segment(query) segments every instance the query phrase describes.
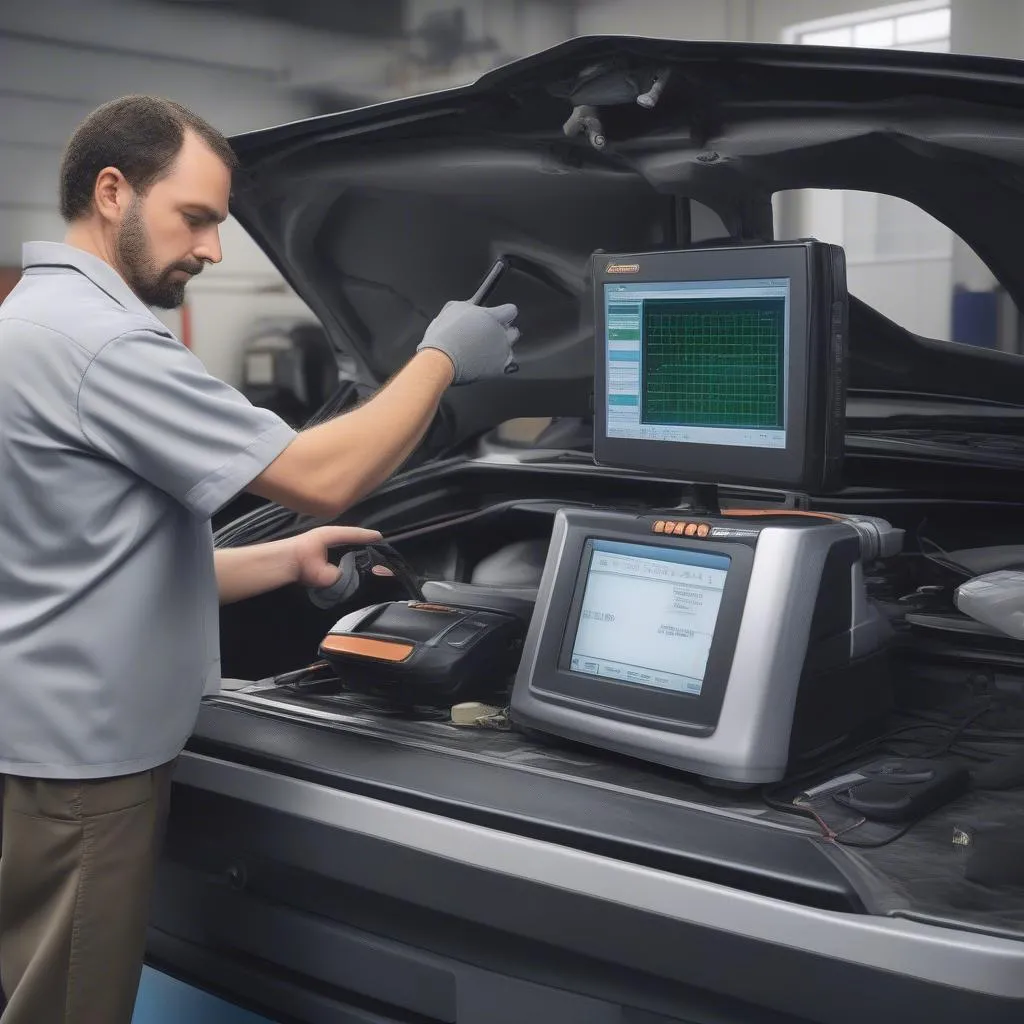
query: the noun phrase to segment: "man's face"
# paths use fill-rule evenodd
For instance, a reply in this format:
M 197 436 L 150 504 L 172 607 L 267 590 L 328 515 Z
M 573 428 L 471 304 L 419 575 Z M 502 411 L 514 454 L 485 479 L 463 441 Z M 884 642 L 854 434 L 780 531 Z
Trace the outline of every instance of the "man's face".
M 227 216 L 231 179 L 229 168 L 196 136 L 187 132 L 181 149 L 169 174 L 154 184 L 144 197 L 133 196 L 119 227 L 115 243 L 115 255 L 121 275 L 146 305 L 167 309 L 179 307 L 184 300 L 185 285 L 208 263 L 220 263 L 221 255 L 218 226 Z

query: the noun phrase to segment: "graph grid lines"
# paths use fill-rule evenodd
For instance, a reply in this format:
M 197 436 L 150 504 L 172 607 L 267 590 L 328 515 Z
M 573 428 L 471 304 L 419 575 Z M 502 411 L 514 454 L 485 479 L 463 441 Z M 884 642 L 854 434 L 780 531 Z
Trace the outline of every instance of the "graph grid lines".
M 670 300 L 645 302 L 643 319 L 644 359 L 643 420 L 649 423 L 702 426 L 721 426 L 778 429 L 783 427 L 784 301 L 752 304 L 739 300 Z

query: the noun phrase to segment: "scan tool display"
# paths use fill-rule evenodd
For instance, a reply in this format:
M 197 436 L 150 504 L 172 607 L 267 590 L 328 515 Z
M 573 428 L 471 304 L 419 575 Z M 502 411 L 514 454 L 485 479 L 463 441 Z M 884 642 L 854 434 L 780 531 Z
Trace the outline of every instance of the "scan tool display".
M 589 547 L 589 562 L 570 661 L 573 672 L 695 695 L 700 695 L 730 562 L 729 556 L 686 550 L 669 550 L 652 546 L 596 540 Z

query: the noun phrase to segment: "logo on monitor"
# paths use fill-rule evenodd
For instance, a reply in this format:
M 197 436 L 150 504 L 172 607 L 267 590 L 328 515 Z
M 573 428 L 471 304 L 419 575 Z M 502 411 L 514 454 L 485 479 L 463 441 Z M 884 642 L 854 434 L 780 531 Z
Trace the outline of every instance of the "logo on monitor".
M 609 262 L 606 266 L 606 274 L 632 274 L 639 273 L 640 269 L 639 264 L 630 264 Z

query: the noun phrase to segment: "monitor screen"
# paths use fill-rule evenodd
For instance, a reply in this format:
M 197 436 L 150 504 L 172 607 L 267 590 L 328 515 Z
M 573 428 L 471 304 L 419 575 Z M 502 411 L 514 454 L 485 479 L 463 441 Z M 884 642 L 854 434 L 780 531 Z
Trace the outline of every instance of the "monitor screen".
M 596 335 L 594 457 L 598 464 L 657 472 L 679 481 L 736 484 L 822 493 L 839 487 L 844 435 L 848 303 L 842 249 L 812 241 L 728 245 L 625 255 L 595 254 L 592 265 Z
M 699 696 L 702 688 L 730 563 L 728 556 L 698 551 L 601 540 L 593 540 L 569 667 L 576 673 Z
M 607 331 L 607 432 L 610 437 L 763 448 L 785 448 L 790 286 L 789 278 L 705 281 L 605 283 L 604 290 Z

